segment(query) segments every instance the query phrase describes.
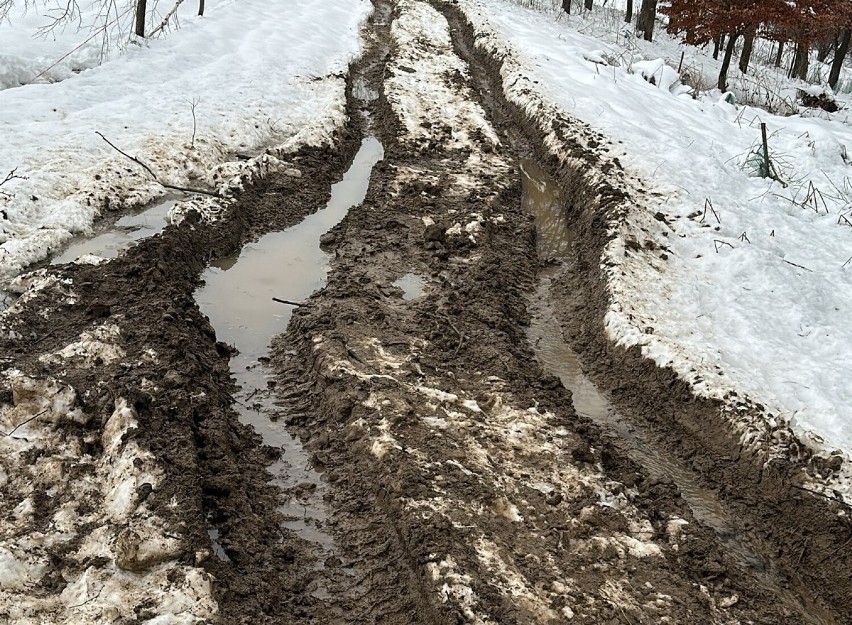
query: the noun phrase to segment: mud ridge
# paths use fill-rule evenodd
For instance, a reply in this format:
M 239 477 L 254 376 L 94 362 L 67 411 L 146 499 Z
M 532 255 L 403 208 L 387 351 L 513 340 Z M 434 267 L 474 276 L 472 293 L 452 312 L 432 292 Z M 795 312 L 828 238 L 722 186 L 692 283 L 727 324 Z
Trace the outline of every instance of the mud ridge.
M 773 457 L 743 448 L 724 415 L 722 403 L 694 397 L 690 386 L 669 369 L 663 369 L 641 355 L 639 348 L 623 349 L 605 338 L 604 317 L 610 303 L 602 261 L 603 251 L 610 239 L 608 223 L 622 213 L 624 202 L 644 201 L 624 181 L 620 164 L 602 150 L 587 147 L 607 144 L 607 139 L 581 122 L 567 118 L 555 121 L 550 129 L 563 139 L 562 149 L 578 160 L 562 159 L 543 146 L 553 137 L 544 132 L 538 122 L 503 97 L 500 77 L 501 61 L 476 47 L 473 28 L 459 9 L 446 2 L 435 2 L 461 36 L 460 54 L 471 50 L 479 62 L 488 68 L 493 87 L 488 97 L 497 100 L 526 135 L 536 156 L 565 191 L 565 210 L 577 235 L 572 262 L 561 271 L 552 291 L 565 336 L 580 355 L 587 372 L 621 409 L 641 418 L 721 496 L 726 504 L 760 542 L 769 546 L 775 560 L 782 565 L 793 586 L 803 585 L 819 601 L 819 610 L 836 616 L 838 622 L 852 622 L 852 576 L 852 525 L 848 509 L 837 502 L 798 488 L 803 474 L 817 475 L 826 469 L 818 458 L 812 458 L 806 449 L 791 448 L 797 459 Z M 760 408 L 744 403 L 743 407 L 753 411 Z M 591 181 L 609 180 L 603 185 Z

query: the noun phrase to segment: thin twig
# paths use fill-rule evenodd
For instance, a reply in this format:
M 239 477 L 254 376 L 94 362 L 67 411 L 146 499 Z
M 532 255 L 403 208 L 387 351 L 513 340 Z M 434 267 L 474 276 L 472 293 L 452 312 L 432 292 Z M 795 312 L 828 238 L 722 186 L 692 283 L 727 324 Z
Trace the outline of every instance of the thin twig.
M 784 262 L 795 267 L 803 269 L 810 272 L 814 271 L 810 269 L 801 265 L 782 259 L 783 261 Z
M 1 434 L 8 437 L 12 437 L 15 432 L 20 428 L 36 419 L 47 412 L 49 410 L 46 408 L 38 413 L 28 418 L 15 426 L 11 431 L 7 433 L 0 431 L 0 435 Z
M 28 178 L 17 174 L 17 166 L 7 174 L 4 179 L 0 180 L 0 187 L 14 179 L 20 179 L 25 180 Z M 7 199 L 11 199 L 13 195 L 0 190 L 0 196 Z
M 437 319 L 445 321 L 453 330 L 459 337 L 459 342 L 454 352 L 454 359 L 458 354 L 466 338 L 463 332 L 460 331 L 446 315 L 438 315 L 431 313 L 425 313 L 430 316 Z
M 96 130 L 96 134 L 100 136 L 107 144 L 124 156 L 142 167 L 155 181 L 163 187 L 169 189 L 187 193 L 200 194 L 215 197 L 220 197 L 217 193 L 205 190 L 178 186 L 169 184 L 162 182 L 155 172 L 146 164 L 137 158 L 130 155 L 123 151 L 115 145 L 100 132 Z
M 169 12 L 165 16 L 159 25 L 152 30 L 147 36 L 149 38 L 153 37 L 165 28 L 180 6 L 184 0 L 177 0 L 175 4 Z
M 716 239 L 714 239 L 714 245 L 716 253 L 718 253 L 721 245 L 726 245 L 732 249 L 734 249 L 734 246 L 728 242 Z
M 296 307 L 300 307 L 304 305 L 301 303 L 294 302 L 289 300 L 281 299 L 276 297 L 272 297 L 272 300 L 279 303 L 290 305 Z
M 72 609 L 80 607 L 89 603 L 99 598 L 105 586 L 105 583 L 98 591 L 95 595 L 89 598 L 81 603 L 74 605 L 68 606 L 68 609 Z
M 829 501 L 837 503 L 846 507 L 852 509 L 852 506 L 846 503 L 842 498 L 830 497 L 818 491 L 812 490 L 796 484 L 791 484 L 791 487 L 823 498 Z
M 193 98 L 191 101 L 187 100 L 190 105 L 193 123 L 193 128 L 191 142 L 191 147 L 194 148 L 197 130 L 196 108 L 200 101 L 200 98 Z

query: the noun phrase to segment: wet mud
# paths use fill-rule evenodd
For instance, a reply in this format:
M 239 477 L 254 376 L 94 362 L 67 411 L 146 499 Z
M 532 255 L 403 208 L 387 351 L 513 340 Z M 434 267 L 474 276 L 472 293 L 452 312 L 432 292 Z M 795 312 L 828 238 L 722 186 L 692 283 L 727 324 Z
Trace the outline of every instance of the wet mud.
M 24 445 L 18 435 L 73 442 L 76 455 L 44 446 L 0 459 L 0 545 L 0 557 L 32 551 L 44 564 L 22 590 L 43 622 L 146 622 L 172 608 L 156 592 L 111 607 L 106 584 L 80 584 L 80 579 L 149 579 L 172 596 L 193 591 L 201 598 L 185 609 L 197 623 L 335 623 L 831 624 L 849 622 L 848 519 L 790 488 L 786 467 L 755 470 L 719 428 L 706 427 L 716 407 L 701 405 L 667 373 L 606 343 L 600 327 L 605 301 L 597 259 L 605 239 L 603 209 L 625 200 L 614 166 L 580 140 L 572 144 L 577 162 L 613 173 L 613 185 L 588 189 L 581 174 L 546 153 L 540 131 L 501 97 L 498 62 L 474 52 L 471 30 L 450 4 L 376 0 L 364 57 L 350 69 L 348 122 L 332 148 L 306 149 L 289 157 L 290 172 L 255 181 L 212 221 L 190 210 L 180 223 L 164 225 L 156 215 L 144 215 L 70 249 L 58 261 L 94 251 L 112 259 L 102 264 L 54 264 L 29 278 L 29 289 L 0 319 L 0 415 L 8 448 Z M 138 475 L 128 482 L 124 516 L 104 518 L 91 513 L 113 496 L 107 487 L 74 492 L 132 445 L 139 450 Z M 33 395 L 40 384 L 73 390 L 75 420 L 46 419 Z M 0 584 L 0 622 L 26 623 L 6 596 Z M 111 437 L 117 415 L 135 419 L 118 444 Z M 19 458 L 30 462 L 32 486 L 12 476 Z M 452 104 L 436 119 L 432 97 L 438 92 Z M 152 541 L 168 545 L 161 558 L 148 555 Z M 153 526 L 160 533 L 147 543 L 140 537 Z M 101 535 L 97 554 L 86 538 Z
M 636 349 L 624 350 L 606 339 L 603 321 L 609 302 L 602 253 L 610 238 L 609 221 L 620 217 L 625 202 L 646 202 L 641 189 L 626 182 L 628 174 L 608 151 L 607 138 L 570 117 L 552 119 L 546 131 L 514 105 L 501 100 L 500 62 L 475 48 L 472 28 L 450 2 L 437 2 L 460 35 L 456 43 L 462 57 L 482 68 L 484 101 L 498 101 L 511 127 L 524 130 L 524 147 L 561 189 L 562 218 L 569 224 L 576 242 L 551 277 L 550 299 L 564 338 L 601 394 L 636 426 L 642 429 L 658 448 L 668 450 L 705 490 L 716 494 L 730 519 L 736 519 L 737 540 L 752 545 L 762 563 L 755 563 L 753 583 L 760 588 L 766 584 L 766 568 L 779 600 L 803 606 L 792 622 L 846 622 L 852 619 L 852 608 L 849 604 L 852 560 L 852 525 L 846 506 L 799 487 L 802 474 L 818 475 L 824 469 L 803 450 L 792 447 L 789 455 L 778 457 L 745 449 L 716 402 L 695 399 L 689 387 L 670 370 L 658 368 Z M 545 147 L 547 141 L 563 150 L 559 157 Z M 740 410 L 759 410 L 741 401 Z

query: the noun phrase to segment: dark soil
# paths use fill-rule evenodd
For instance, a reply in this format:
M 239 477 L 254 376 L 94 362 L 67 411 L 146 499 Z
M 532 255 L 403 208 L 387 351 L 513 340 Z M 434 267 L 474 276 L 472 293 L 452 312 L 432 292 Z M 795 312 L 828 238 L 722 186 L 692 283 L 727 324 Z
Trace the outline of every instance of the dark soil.
M 138 440 L 155 454 L 168 475 L 149 496 L 148 503 L 184 537 L 184 563 L 203 566 L 217 578 L 216 589 L 223 623 L 289 622 L 303 617 L 303 604 L 311 602 L 306 591 L 314 566 L 300 540 L 281 528 L 276 509 L 280 494 L 268 481 L 265 469 L 276 453 L 261 446 L 258 434 L 240 424 L 232 407 L 232 386 L 228 364 L 231 349 L 215 340 L 215 332 L 192 298 L 208 261 L 230 254 L 265 231 L 286 228 L 326 204 L 331 183 L 343 172 L 361 138 L 356 124 L 340 136 L 337 149 L 308 149 L 291 159 L 303 174 L 301 179 L 274 176 L 242 194 L 225 217 L 214 224 L 188 221 L 141 242 L 119 258 L 103 266 L 65 265 L 46 270 L 72 282 L 70 288 L 48 289 L 25 305 L 22 312 L 8 319 L 0 340 L 0 353 L 16 367 L 33 376 L 50 375 L 72 386 L 84 401 L 83 409 L 97 417 L 89 427 L 98 427 L 113 410 L 113 401 L 122 396 L 138 411 Z M 119 326 L 127 356 L 118 363 L 87 368 L 52 370 L 37 360 L 39 355 L 55 351 L 76 340 L 80 332 L 105 321 Z M 214 557 L 207 528 L 217 526 L 230 564 Z M 142 357 L 148 349 L 157 353 L 155 362 Z M 75 304 L 65 304 L 68 290 L 75 294 Z M 21 338 L 9 340 L 9 329 L 14 329 Z M 146 390 L 145 380 L 155 383 L 157 390 Z M 177 508 L 168 504 L 174 497 L 181 503 Z M 49 519 L 56 511 L 44 510 Z

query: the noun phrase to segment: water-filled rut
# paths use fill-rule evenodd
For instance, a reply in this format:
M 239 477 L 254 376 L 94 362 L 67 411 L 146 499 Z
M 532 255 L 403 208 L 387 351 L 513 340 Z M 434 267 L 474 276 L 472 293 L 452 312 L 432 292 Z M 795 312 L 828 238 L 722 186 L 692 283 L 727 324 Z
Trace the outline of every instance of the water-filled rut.
M 323 501 L 324 484 L 319 473 L 312 468 L 309 456 L 299 441 L 288 432 L 275 403 L 273 374 L 265 366 L 270 339 L 286 331 L 294 305 L 275 300 L 301 303 L 324 285 L 327 271 L 327 254 L 320 249 L 320 237 L 343 218 L 349 209 L 362 202 L 366 194 L 372 168 L 383 156 L 383 147 L 376 138 L 365 138 L 344 178 L 332 187 L 331 199 L 325 207 L 291 228 L 268 234 L 234 254 L 216 261 L 203 274 L 204 285 L 196 292 L 195 297 L 203 313 L 207 315 L 219 339 L 235 347 L 237 352 L 230 360 L 231 373 L 238 387 L 235 397 L 237 411 L 242 422 L 250 425 L 262 436 L 264 444 L 282 450 L 282 459 L 268 468 L 275 482 L 290 498 L 280 509 L 286 519 L 285 526 L 295 531 L 301 538 L 329 550 L 334 542 L 322 527 L 329 514 Z M 216 533 L 216 528 L 210 528 L 212 539 Z
M 557 272 L 564 269 L 554 266 L 541 270 L 536 289 L 529 301 L 532 319 L 528 335 L 537 357 L 545 369 L 558 377 L 571 392 L 575 412 L 599 425 L 612 442 L 649 473 L 652 478 L 665 479 L 675 484 L 697 520 L 714 530 L 732 562 L 764 590 L 774 594 L 781 603 L 799 615 L 806 624 L 823 625 L 837 623 L 831 615 L 819 609 L 810 594 L 794 580 L 787 583 L 772 561 L 764 555 L 766 551 L 746 538 L 739 522 L 728 513 L 718 496 L 702 484 L 697 475 L 661 443 L 647 427 L 616 409 L 584 373 L 579 358 L 565 339 L 550 297 L 551 284 Z M 563 214 L 560 188 L 535 161 L 523 160 L 520 164 L 524 207 L 536 218 L 538 255 L 546 261 L 557 261 L 568 256 L 576 236 Z

